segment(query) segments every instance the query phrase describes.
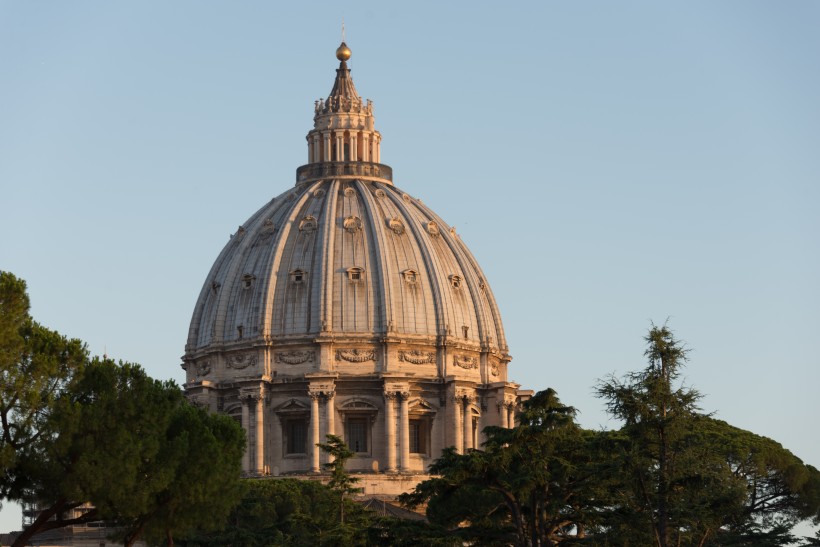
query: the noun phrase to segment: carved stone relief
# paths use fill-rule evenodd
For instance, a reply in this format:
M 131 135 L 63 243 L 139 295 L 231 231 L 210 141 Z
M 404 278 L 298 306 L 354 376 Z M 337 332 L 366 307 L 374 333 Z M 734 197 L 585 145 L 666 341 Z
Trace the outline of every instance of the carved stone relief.
M 287 352 L 276 352 L 274 356 L 275 363 L 282 363 L 290 365 L 296 365 L 308 362 L 313 362 L 315 357 L 315 351 L 289 351 Z
M 389 219 L 387 223 L 389 228 L 397 235 L 403 234 L 405 230 L 404 224 L 397 218 Z
M 341 349 L 336 351 L 336 361 L 346 361 L 356 363 L 360 363 L 370 361 L 375 361 L 375 350 L 351 349 Z
M 355 191 L 351 186 L 350 188 L 349 186 L 344 189 L 344 195 L 347 197 L 351 197 L 355 196 Z
M 458 367 L 466 369 L 474 369 L 478 368 L 478 361 L 476 357 L 463 355 L 453 355 L 453 364 Z
M 437 236 L 440 234 L 440 230 L 436 222 L 435 221 L 431 221 L 427 223 L 426 228 L 428 233 L 432 236 Z
M 416 350 L 412 350 L 410 351 L 399 351 L 398 356 L 400 361 L 408 362 L 414 364 L 431 364 L 436 362 L 436 356 L 434 352 L 427 352 Z
M 199 377 L 207 376 L 211 371 L 211 364 L 210 360 L 207 360 L 196 363 L 196 376 Z
M 317 227 L 317 220 L 313 216 L 309 215 L 301 219 L 299 226 L 299 230 L 306 233 L 311 233 L 316 231 Z
M 375 192 L 375 196 L 379 198 L 384 198 L 386 194 L 385 193 L 383 190 L 379 189 L 378 188 Z
M 350 216 L 344 219 L 343 224 L 344 229 L 349 233 L 355 233 L 361 231 L 362 227 L 362 222 L 360 218 L 356 216 Z
M 226 364 L 227 368 L 233 368 L 239 370 L 247 368 L 256 365 L 257 361 L 257 357 L 255 353 L 248 353 L 244 354 L 237 354 L 228 356 Z

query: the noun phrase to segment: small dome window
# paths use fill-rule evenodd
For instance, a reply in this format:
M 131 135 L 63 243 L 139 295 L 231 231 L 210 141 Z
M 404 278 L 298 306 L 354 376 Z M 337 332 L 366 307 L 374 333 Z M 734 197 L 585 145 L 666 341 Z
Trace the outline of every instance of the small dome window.
M 402 274 L 405 282 L 409 285 L 414 285 L 418 283 L 419 275 L 417 271 L 410 269 L 403 271 Z
M 451 285 L 454 289 L 461 289 L 462 279 L 460 276 L 456 275 L 450 275 L 449 278 Z
M 243 276 L 242 281 L 242 285 L 244 289 L 251 289 L 256 278 L 255 276 L 249 273 L 247 273 Z
M 358 283 L 362 281 L 363 277 L 363 272 L 364 272 L 363 268 L 357 267 L 352 267 L 347 270 L 348 278 L 350 282 L 354 283 Z
M 307 274 L 304 270 L 296 269 L 290 273 L 291 282 L 294 284 L 301 284 L 305 281 Z

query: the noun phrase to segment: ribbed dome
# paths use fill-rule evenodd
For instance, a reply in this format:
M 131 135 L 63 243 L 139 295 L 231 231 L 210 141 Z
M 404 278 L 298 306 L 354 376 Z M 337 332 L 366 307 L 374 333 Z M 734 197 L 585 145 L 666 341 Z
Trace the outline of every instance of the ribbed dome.
M 307 181 L 271 200 L 238 229 L 221 253 L 206 280 L 193 315 L 187 347 L 188 354 L 241 342 L 273 343 L 323 335 L 375 338 L 392 335 L 438 345 L 447 338 L 506 357 L 507 348 L 498 308 L 479 266 L 455 232 L 424 204 L 393 186 L 390 182 L 347 177 Z
M 315 102 L 313 127 L 307 134 L 308 163 L 296 169 L 296 186 L 273 199 L 242 224 L 222 251 L 206 279 L 193 313 L 184 360 L 186 396 L 197 404 L 233 417 L 244 426 L 248 443 L 242 468 L 248 475 L 320 473 L 325 460 L 317 446 L 327 434 L 340 434 L 354 453 L 348 468 L 367 473 L 366 492 L 395 495 L 413 486 L 448 446 L 462 452 L 480 446 L 485 426 L 513 427 L 517 405 L 528 395 L 507 379 L 509 356 L 498 308 L 478 264 L 454 230 L 419 200 L 394 187 L 392 168 L 381 163 L 381 135 L 375 128 L 373 104 L 357 94 L 346 63 L 352 52 L 344 45 L 331 94 Z

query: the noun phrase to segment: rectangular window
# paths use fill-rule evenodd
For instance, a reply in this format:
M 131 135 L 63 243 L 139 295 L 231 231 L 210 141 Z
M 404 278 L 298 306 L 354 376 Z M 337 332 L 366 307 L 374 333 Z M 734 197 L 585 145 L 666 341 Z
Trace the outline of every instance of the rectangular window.
M 284 430 L 285 440 L 286 454 L 307 454 L 307 420 L 303 419 L 288 419 L 285 423 L 285 432 Z
M 347 423 L 347 437 L 346 441 L 350 450 L 356 453 L 364 453 L 369 452 L 368 443 L 368 422 L 367 418 L 348 418 Z
M 424 420 L 415 420 L 411 419 L 409 422 L 409 437 L 410 453 L 427 454 L 427 442 L 426 444 L 427 430 Z

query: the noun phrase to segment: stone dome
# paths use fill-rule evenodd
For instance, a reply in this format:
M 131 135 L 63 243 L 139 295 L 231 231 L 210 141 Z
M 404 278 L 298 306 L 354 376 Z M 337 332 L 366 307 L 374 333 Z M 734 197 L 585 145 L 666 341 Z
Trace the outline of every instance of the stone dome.
M 251 343 L 288 345 L 300 340 L 311 343 L 318 335 L 377 341 L 387 336 L 399 337 L 403 342 L 436 346 L 448 342 L 503 357 L 507 349 L 498 308 L 478 264 L 457 234 L 428 207 L 384 180 L 370 180 L 354 175 L 337 175 L 303 182 L 270 201 L 239 228 L 217 259 L 203 287 L 193 315 L 187 349 L 192 353 Z M 493 374 L 481 369 L 488 382 Z
M 320 472 L 320 455 L 315 445 L 327 433 L 340 433 L 354 451 L 353 469 L 419 474 L 449 445 L 461 450 L 478 446 L 484 425 L 511 426 L 519 394 L 517 384 L 507 383 L 508 350 L 498 307 L 480 267 L 455 231 L 420 200 L 394 186 L 391 167 L 380 163 L 381 134 L 375 130 L 372 102 L 358 97 L 347 64 L 349 49 L 341 60 L 330 96 L 314 103 L 314 127 L 307 135 L 308 163 L 296 169 L 296 185 L 268 202 L 240 226 L 219 255 L 206 278 L 193 313 L 183 363 L 188 398 L 211 409 L 234 416 L 248 432 L 247 474 Z

